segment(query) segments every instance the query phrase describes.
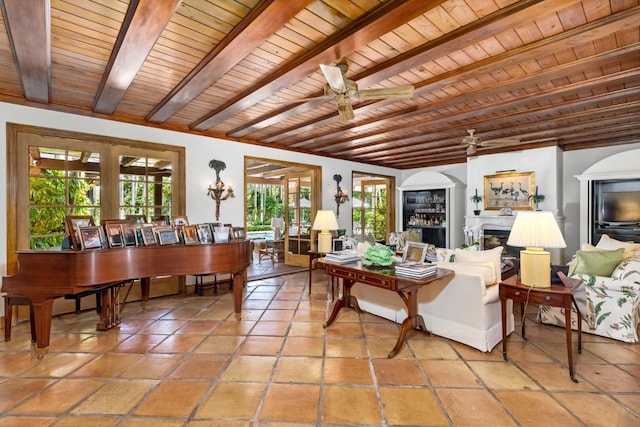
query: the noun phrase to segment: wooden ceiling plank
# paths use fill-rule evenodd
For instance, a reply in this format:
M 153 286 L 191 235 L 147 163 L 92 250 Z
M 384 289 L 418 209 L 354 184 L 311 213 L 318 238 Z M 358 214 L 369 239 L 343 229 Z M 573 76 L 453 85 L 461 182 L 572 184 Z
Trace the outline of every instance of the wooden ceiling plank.
M 180 4 L 182 0 L 167 0 L 160 2 L 152 0 L 133 0 L 130 4 L 110 57 L 92 107 L 95 112 L 107 114 L 113 113 L 148 56 L 162 32 Z
M 51 86 L 51 9 L 49 0 L 32 1 L 12 0 L 1 0 L 0 4 L 5 21 L 5 25 L 24 94 L 26 100 L 47 104 L 50 98 Z
M 267 98 L 283 88 L 317 70 L 320 63 L 330 63 L 337 60 L 371 41 L 392 30 L 400 24 L 445 1 L 439 0 L 428 2 L 421 0 L 389 0 L 351 24 L 346 29 L 326 38 L 313 49 L 268 76 L 205 116 L 200 118 L 192 124 L 191 128 L 197 130 L 205 130 L 249 107 Z
M 486 72 L 490 69 L 512 62 L 519 52 L 528 51 L 526 46 L 506 53 L 496 58 L 490 58 L 453 71 L 417 84 L 415 94 L 430 92 L 459 80 L 477 76 L 480 69 Z M 573 64 L 565 64 L 553 68 L 553 70 L 563 70 L 559 75 L 564 75 L 569 69 L 589 63 L 594 64 L 602 64 L 613 61 L 617 54 L 624 54 L 625 47 L 623 51 L 617 50 L 607 52 L 613 54 L 607 62 L 606 55 L 593 58 L 585 58 Z M 565 42 L 565 38 L 562 34 L 550 39 L 536 43 L 528 48 L 540 54 L 543 47 L 548 51 L 553 51 L 559 45 Z M 280 129 L 278 133 L 261 139 L 265 142 L 273 142 L 277 139 L 285 138 L 289 135 L 296 135 L 296 127 L 284 130 Z M 640 16 L 640 8 L 637 8 L 624 16 L 624 21 L 636 19 Z M 377 104 L 389 103 L 390 99 L 383 101 L 378 101 L 362 108 L 375 108 Z M 290 144 L 294 146 L 309 145 L 310 138 L 306 134 L 302 145 Z M 407 110 L 408 115 L 422 114 L 423 111 Z M 537 78 L 543 73 L 539 72 L 531 77 L 541 82 L 546 80 Z M 352 135 L 357 125 L 351 125 L 348 131 Z M 357 106 L 353 109 L 357 115 L 361 107 Z M 336 136 L 334 132 L 331 137 L 333 143 L 335 143 Z M 637 49 L 637 43 L 631 46 L 632 51 Z M 619 22 L 614 20 L 611 25 L 618 26 Z M 593 25 L 587 24 L 586 29 L 592 29 Z M 601 34 L 601 30 L 593 30 L 597 34 Z M 312 125 L 317 127 L 320 123 L 316 122 Z M 506 86 L 503 81 L 499 86 Z M 387 116 L 380 120 L 388 120 Z M 304 124 L 297 128 L 309 125 Z M 608 17 L 607 22 L 612 22 Z M 422 110 L 430 106 L 426 105 Z M 370 126 L 369 122 L 364 126 Z
M 272 34 L 295 16 L 299 11 L 304 9 L 312 0 L 263 0 L 208 54 L 149 114 L 146 119 L 151 122 L 160 123 L 165 121 L 208 88 L 259 46 Z
M 405 70 L 422 66 L 428 58 L 437 58 L 445 55 L 452 51 L 463 49 L 474 44 L 476 39 L 489 37 L 493 34 L 497 34 L 531 19 L 531 16 L 538 16 L 545 13 L 549 13 L 549 2 L 542 2 L 538 0 L 522 0 L 514 4 L 482 18 L 471 24 L 459 28 L 452 32 L 368 69 L 358 75 L 349 77 L 363 87 L 368 87 L 383 80 L 400 73 Z M 303 110 L 315 108 L 315 105 L 308 105 L 303 104 L 296 106 L 287 106 L 252 121 L 230 132 L 229 136 L 241 137 L 257 130 L 262 129 L 293 115 L 299 115 Z M 578 0 L 564 0 L 560 7 L 573 3 Z M 288 111 L 293 109 L 297 110 L 289 115 Z M 321 96 L 320 92 L 309 96 Z
M 526 110 L 521 112 L 505 114 L 500 117 L 492 117 L 475 121 L 470 127 L 478 128 L 484 125 L 493 126 L 498 126 L 506 123 L 511 125 L 512 135 L 517 136 L 518 127 L 510 122 L 519 118 L 533 118 L 534 122 L 539 122 L 546 125 L 557 120 L 569 120 L 570 117 L 575 119 L 587 116 L 598 115 L 610 110 L 625 111 L 634 107 L 634 103 L 628 103 L 624 106 L 617 106 L 601 108 L 593 107 L 588 110 L 577 113 L 570 112 L 571 109 L 582 108 L 591 104 L 596 104 L 604 99 L 609 99 L 614 95 L 617 100 L 623 98 L 634 92 L 634 88 L 618 91 L 613 95 L 604 94 L 574 101 L 561 108 L 550 106 L 541 107 L 534 110 Z M 413 148 L 414 140 L 408 139 L 404 141 L 401 139 L 394 139 L 394 149 L 398 150 L 405 147 L 409 147 Z M 369 149 L 361 157 L 365 158 L 370 157 L 374 157 L 378 154 L 376 149 Z M 460 117 L 451 117 L 451 120 L 460 120 Z M 537 118 L 540 116 L 544 117 L 541 119 Z M 640 102 L 635 104 L 640 105 Z

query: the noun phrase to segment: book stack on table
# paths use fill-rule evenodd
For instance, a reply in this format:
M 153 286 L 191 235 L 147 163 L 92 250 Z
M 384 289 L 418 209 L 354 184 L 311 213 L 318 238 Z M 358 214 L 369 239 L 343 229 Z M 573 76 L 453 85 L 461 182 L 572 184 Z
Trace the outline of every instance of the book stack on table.
M 344 250 L 342 251 L 338 251 L 330 252 L 325 255 L 325 260 L 334 263 L 341 264 L 345 264 L 359 261 L 361 259 L 360 255 L 357 251 L 353 250 Z
M 427 277 L 436 273 L 437 267 L 435 264 L 431 264 L 415 261 L 408 261 L 403 263 L 395 265 L 395 274 L 398 276 L 402 276 L 417 279 Z

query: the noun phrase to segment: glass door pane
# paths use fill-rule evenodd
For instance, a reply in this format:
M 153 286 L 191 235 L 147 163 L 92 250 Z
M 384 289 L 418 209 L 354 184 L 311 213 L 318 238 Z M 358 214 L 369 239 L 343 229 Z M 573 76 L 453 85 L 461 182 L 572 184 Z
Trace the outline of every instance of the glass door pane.
M 353 231 L 354 235 L 362 237 L 370 236 L 375 240 L 381 242 L 385 242 L 391 230 L 390 209 L 388 201 L 390 190 L 389 179 L 377 179 L 375 180 L 361 180 L 359 187 L 353 189 L 354 204 L 353 209 Z
M 312 247 L 312 241 L 314 234 L 311 229 L 313 216 L 315 210 L 313 202 L 314 198 L 312 192 L 314 185 L 314 171 L 309 171 L 299 174 L 290 174 L 286 175 L 286 194 L 287 206 L 285 207 L 286 223 L 287 230 L 285 244 L 285 264 L 307 266 L 308 264 L 308 254 Z

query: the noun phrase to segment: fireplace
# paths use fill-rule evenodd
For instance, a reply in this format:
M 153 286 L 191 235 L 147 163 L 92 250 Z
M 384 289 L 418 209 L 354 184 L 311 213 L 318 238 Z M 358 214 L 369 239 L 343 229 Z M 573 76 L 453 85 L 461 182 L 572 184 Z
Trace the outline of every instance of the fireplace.
M 488 229 L 485 228 L 483 231 L 483 247 L 485 250 L 494 248 L 499 246 L 503 246 L 503 257 L 510 257 L 519 258 L 520 251 L 525 248 L 510 246 L 507 245 L 507 241 L 509 236 L 510 230 L 506 230 Z

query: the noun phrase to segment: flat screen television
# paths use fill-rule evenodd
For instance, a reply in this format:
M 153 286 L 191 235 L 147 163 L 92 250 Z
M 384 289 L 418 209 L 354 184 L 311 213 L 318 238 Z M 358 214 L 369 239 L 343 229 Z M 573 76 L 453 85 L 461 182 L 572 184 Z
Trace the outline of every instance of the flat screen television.
M 636 224 L 640 223 L 640 191 L 622 191 L 618 192 L 602 192 L 601 219 L 601 223 L 615 225 Z

